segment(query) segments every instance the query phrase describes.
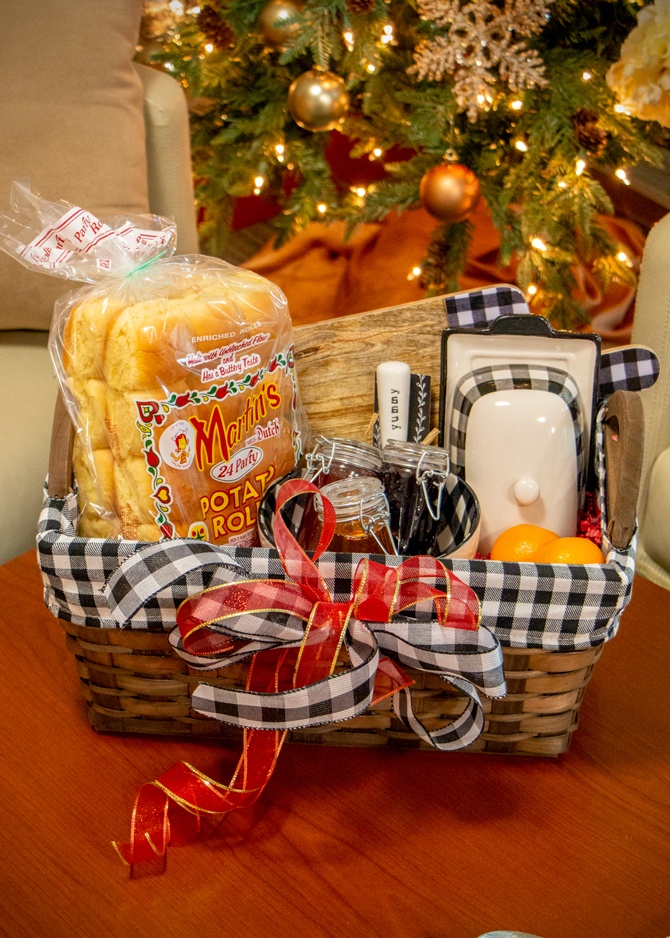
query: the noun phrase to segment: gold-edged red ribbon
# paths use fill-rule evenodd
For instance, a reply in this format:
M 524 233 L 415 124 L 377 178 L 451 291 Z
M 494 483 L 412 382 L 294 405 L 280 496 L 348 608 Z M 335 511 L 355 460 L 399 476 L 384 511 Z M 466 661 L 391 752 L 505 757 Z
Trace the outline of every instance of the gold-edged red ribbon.
M 316 550 L 311 560 L 298 544 L 282 518 L 281 510 L 289 500 L 303 494 L 315 494 L 319 490 L 303 478 L 286 481 L 278 493 L 274 532 L 278 550 L 288 581 L 262 579 L 235 581 L 205 591 L 185 600 L 178 609 L 177 621 L 186 653 L 200 657 L 224 657 L 239 650 L 241 644 L 211 627 L 216 623 L 249 612 L 279 611 L 302 618 L 306 622 L 304 637 L 298 648 L 274 648 L 254 653 L 250 660 L 246 690 L 259 693 L 274 693 L 311 684 L 333 674 L 350 618 L 373 622 L 390 622 L 394 615 L 428 600 L 433 605 L 440 625 L 475 630 L 479 622 L 479 607 L 474 593 L 432 557 L 412 557 L 392 569 L 364 558 L 355 571 L 350 602 L 334 602 L 315 563 L 330 543 L 335 526 L 335 513 L 329 501 L 323 497 L 323 523 Z M 168 845 L 188 843 L 199 833 L 202 815 L 221 815 L 251 805 L 261 794 L 272 774 L 287 731 L 244 729 L 242 754 L 228 785 L 214 780 L 182 761 L 158 778 L 140 787 L 134 805 L 129 843 L 113 843 L 122 860 L 131 866 L 165 857 Z M 392 660 L 381 656 L 374 679 L 373 704 L 414 683 Z M 424 581 L 445 580 L 446 592 Z M 268 609 L 268 594 L 272 594 L 272 606 Z

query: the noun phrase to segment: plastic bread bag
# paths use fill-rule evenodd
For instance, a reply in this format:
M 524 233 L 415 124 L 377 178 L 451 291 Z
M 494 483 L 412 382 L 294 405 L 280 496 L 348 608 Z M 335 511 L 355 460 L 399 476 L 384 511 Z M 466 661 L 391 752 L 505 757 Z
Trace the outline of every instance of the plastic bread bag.
M 173 256 L 176 230 L 169 220 L 153 216 L 100 220 L 77 206 L 43 201 L 24 186 L 15 184 L 12 205 L 14 216 L 0 218 L 0 245 L 27 267 L 88 284 L 60 297 L 54 309 L 49 346 L 66 403 L 76 429 L 72 463 L 79 494 L 79 535 L 153 541 L 182 536 L 241 546 L 258 544 L 257 507 L 268 485 L 293 469 L 308 431 L 295 376 L 291 320 L 282 290 L 260 276 L 207 256 Z

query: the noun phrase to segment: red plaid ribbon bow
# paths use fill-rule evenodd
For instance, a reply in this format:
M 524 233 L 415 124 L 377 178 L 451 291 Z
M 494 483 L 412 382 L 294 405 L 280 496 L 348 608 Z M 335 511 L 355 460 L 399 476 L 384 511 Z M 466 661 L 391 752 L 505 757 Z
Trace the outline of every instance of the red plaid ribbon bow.
M 395 662 L 382 655 L 371 628 L 378 622 L 380 642 L 402 660 L 438 672 L 444 669 L 430 644 L 418 643 L 412 654 L 402 649 L 413 645 L 407 636 L 415 632 L 429 643 L 452 628 L 473 633 L 479 626 L 479 605 L 474 593 L 433 557 L 414 557 L 392 569 L 365 559 L 358 565 L 353 580 L 353 596 L 349 602 L 334 602 L 315 563 L 328 546 L 335 527 L 335 513 L 329 501 L 323 497 L 323 524 L 313 561 L 302 551 L 281 516 L 281 508 L 296 495 L 318 493 L 318 489 L 304 479 L 287 481 L 278 492 L 274 532 L 278 550 L 288 580 L 261 579 L 232 581 L 195 595 L 181 603 L 177 616 L 181 654 L 205 668 L 251 657 L 245 691 L 226 690 L 202 683 L 193 696 L 193 708 L 244 727 L 243 752 L 229 785 L 215 782 L 185 763 L 179 763 L 155 781 L 141 786 L 134 808 L 130 843 L 114 845 L 124 861 L 131 865 L 166 856 L 168 843 L 184 843 L 199 831 L 201 814 L 222 814 L 255 802 L 270 778 L 289 728 L 333 721 L 332 712 L 352 706 L 352 716 L 384 698 L 405 690 L 406 702 L 395 710 L 426 739 L 426 732 L 415 719 L 406 689 L 413 683 Z M 483 630 L 490 639 L 484 653 L 494 657 L 480 686 L 503 687 L 500 649 L 491 634 Z M 430 602 L 439 623 L 402 622 L 391 627 L 393 618 L 410 607 L 418 607 Z M 461 719 L 469 728 L 438 748 L 461 748 L 482 729 L 474 712 Z M 354 666 L 338 675 L 335 669 L 344 644 Z M 367 693 L 361 693 L 361 674 L 373 675 Z M 449 681 L 462 688 L 465 683 L 449 671 Z M 435 587 L 435 581 L 445 581 L 446 590 Z M 289 700 L 291 709 L 279 706 Z

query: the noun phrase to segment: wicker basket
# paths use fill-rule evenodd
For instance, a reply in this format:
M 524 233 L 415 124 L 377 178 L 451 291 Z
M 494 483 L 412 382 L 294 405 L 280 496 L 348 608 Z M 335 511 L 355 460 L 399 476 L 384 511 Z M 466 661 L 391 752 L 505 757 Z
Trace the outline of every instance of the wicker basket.
M 240 731 L 192 711 L 190 697 L 203 676 L 174 653 L 164 632 L 140 628 L 128 629 L 99 628 L 61 620 L 76 665 L 92 726 L 102 732 L 239 739 Z M 405 358 L 415 370 L 438 376 L 440 365 L 440 335 L 445 324 L 443 298 L 296 329 L 296 360 L 305 410 L 315 432 L 362 438 L 369 420 L 373 363 L 386 358 Z M 495 700 L 483 699 L 486 726 L 469 751 L 555 756 L 565 751 L 578 724 L 579 708 L 593 668 L 602 651 L 602 639 L 585 648 L 567 651 L 507 647 L 503 644 L 507 697 Z M 346 746 L 420 748 L 426 746 L 394 714 L 388 699 L 361 715 L 343 723 L 289 733 L 291 741 Z M 415 683 L 411 690 L 415 709 L 428 729 L 447 723 L 464 710 L 466 698 L 439 677 L 406 668 Z M 54 419 L 48 492 L 58 498 L 71 487 L 72 426 L 62 406 Z M 207 673 L 206 682 L 225 686 L 244 686 L 246 666 L 236 665 Z M 616 621 L 630 594 L 630 588 L 613 613 Z M 453 569 L 459 575 L 458 560 Z
M 238 739 L 240 733 L 226 724 L 199 715 L 190 708 L 190 695 L 203 676 L 173 653 L 166 634 L 148 632 L 101 629 L 62 623 L 67 635 L 67 646 L 74 655 L 92 727 L 103 732 Z M 486 718 L 484 731 L 468 751 L 555 756 L 565 751 L 578 724 L 578 714 L 584 691 L 603 646 L 576 652 L 554 652 L 505 649 L 503 655 L 508 694 L 503 700 L 482 699 Z M 365 747 L 429 748 L 394 716 L 388 698 L 366 713 L 340 724 L 289 733 L 289 740 L 296 742 Z M 415 681 L 412 691 L 415 709 L 429 730 L 452 719 L 465 708 L 465 698 L 438 677 L 406 668 Z M 245 666 L 234 665 L 218 671 L 207 672 L 207 682 L 223 686 L 243 686 L 246 673 Z

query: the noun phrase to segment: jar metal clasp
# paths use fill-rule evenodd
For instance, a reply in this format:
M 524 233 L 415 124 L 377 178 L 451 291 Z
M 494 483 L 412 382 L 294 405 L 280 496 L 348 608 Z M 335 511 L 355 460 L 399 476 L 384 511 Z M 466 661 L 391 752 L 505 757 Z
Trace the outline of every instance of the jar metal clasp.
M 439 521 L 441 513 L 443 495 L 449 468 L 447 464 L 446 472 L 430 469 L 421 470 L 421 465 L 426 455 L 425 451 L 421 455 L 416 468 L 415 476 L 417 483 L 421 486 L 425 503 L 431 517 L 435 521 Z M 437 481 L 438 489 L 435 507 L 434 507 L 429 494 L 428 485 L 431 480 Z
M 319 437 L 316 441 L 316 446 L 312 451 L 306 454 L 305 459 L 307 470 L 306 479 L 313 483 L 323 474 L 327 475 L 330 469 L 335 453 L 335 442 Z M 330 443 L 330 454 L 325 454 L 320 451 L 320 447 L 326 442 Z
M 362 500 L 359 506 L 359 520 L 362 528 L 367 536 L 372 536 L 380 548 L 381 554 L 387 554 L 387 547 L 382 543 L 375 529 L 379 526 L 383 526 L 386 530 L 390 542 L 392 546 L 394 555 L 398 555 L 398 548 L 390 527 L 390 510 L 387 498 L 384 494 L 384 507 L 374 512 L 363 513 L 363 505 Z

